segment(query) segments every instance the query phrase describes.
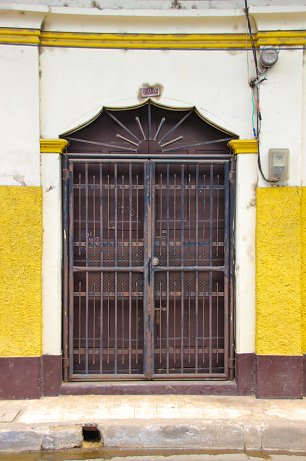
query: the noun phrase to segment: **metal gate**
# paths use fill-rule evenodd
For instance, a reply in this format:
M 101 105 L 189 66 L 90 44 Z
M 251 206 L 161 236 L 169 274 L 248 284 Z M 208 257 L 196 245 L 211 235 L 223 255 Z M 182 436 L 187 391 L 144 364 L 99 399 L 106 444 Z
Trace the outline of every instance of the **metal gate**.
M 192 151 L 181 150 L 175 158 L 171 153 L 164 155 L 156 140 L 161 127 L 161 122 L 154 139 L 144 139 L 135 157 L 113 153 L 89 155 L 80 153 L 64 156 L 64 303 L 64 344 L 65 378 L 74 380 L 155 379 L 233 379 L 233 305 L 231 283 L 233 253 L 232 234 L 232 202 L 231 173 L 233 160 L 228 152 L 220 154 L 201 152 L 188 156 Z M 171 132 L 179 125 L 172 122 Z M 111 113 L 111 119 L 119 120 Z
M 229 336 L 229 162 L 194 161 L 182 162 L 168 160 L 163 161 L 69 160 L 69 244 L 69 287 L 70 293 L 69 328 L 70 367 L 73 376 L 81 378 L 167 378 L 228 377 Z

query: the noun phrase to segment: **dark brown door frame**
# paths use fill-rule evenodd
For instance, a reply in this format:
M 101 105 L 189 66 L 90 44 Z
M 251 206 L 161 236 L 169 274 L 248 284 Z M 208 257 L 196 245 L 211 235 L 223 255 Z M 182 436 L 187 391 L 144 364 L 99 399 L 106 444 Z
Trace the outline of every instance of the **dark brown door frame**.
M 73 262 L 72 241 L 68 241 L 69 229 L 73 224 L 73 202 L 71 198 L 73 187 L 73 178 L 72 171 L 73 157 L 77 157 L 81 160 L 88 161 L 88 156 L 69 156 L 65 155 L 63 160 L 64 172 L 63 178 L 64 212 L 64 263 L 63 286 L 64 307 L 63 318 L 63 333 L 64 379 L 79 379 L 70 372 L 73 368 L 73 354 L 69 353 L 73 348 L 72 340 L 73 336 L 73 326 L 69 319 L 69 311 L 68 304 L 69 294 L 68 285 L 72 286 L 73 271 L 68 269 L 72 267 Z M 233 350 L 234 334 L 233 311 L 233 241 L 232 234 L 233 228 L 232 224 L 233 218 L 233 184 L 228 180 L 228 190 L 225 208 L 228 221 L 225 232 L 228 243 L 225 257 L 228 261 L 226 272 L 227 283 L 224 289 L 227 293 L 226 297 L 229 301 L 228 316 L 226 316 L 224 328 L 228 331 L 229 335 L 224 348 L 225 368 L 229 371 L 223 375 L 211 376 L 209 378 L 233 379 Z M 154 238 L 151 225 L 151 232 L 147 232 L 144 257 L 144 275 L 145 285 L 144 302 L 147 307 L 145 311 L 144 326 L 148 333 L 144 347 L 144 353 L 146 357 L 144 371 L 144 377 L 149 380 L 154 377 L 153 369 L 154 349 L 153 327 L 154 323 L 154 306 L 153 287 L 154 273 L 160 269 L 153 269 L 152 264 Z M 151 166 L 152 162 L 149 157 L 143 156 L 145 164 L 145 200 L 146 204 L 145 223 L 146 229 L 154 220 L 154 174 Z M 227 165 L 227 174 L 230 180 L 230 170 L 233 171 L 233 158 L 227 156 L 223 159 L 217 159 L 213 156 L 205 155 L 202 160 L 208 160 L 213 163 L 220 161 Z M 181 164 L 201 161 L 201 155 L 195 158 L 180 159 Z M 157 155 L 156 162 L 169 162 L 176 161 L 170 158 L 164 159 Z M 160 379 L 179 378 L 168 376 L 154 376 Z M 183 376 L 183 379 L 194 379 L 196 376 Z M 113 161 L 122 162 L 122 158 L 115 159 L 112 155 Z M 73 302 L 70 300 L 70 313 L 73 308 Z M 124 161 L 136 161 L 130 158 Z M 109 157 L 106 161 L 111 161 Z M 137 159 L 138 163 L 142 159 Z M 66 341 L 69 336 L 70 340 Z

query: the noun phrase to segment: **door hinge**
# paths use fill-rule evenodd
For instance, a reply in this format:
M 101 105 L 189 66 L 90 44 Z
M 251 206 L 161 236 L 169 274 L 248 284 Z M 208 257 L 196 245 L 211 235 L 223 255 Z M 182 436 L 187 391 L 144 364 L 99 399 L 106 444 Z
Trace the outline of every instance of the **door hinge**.
M 234 182 L 236 178 L 236 174 L 235 170 L 231 170 L 230 172 L 229 170 L 229 180 L 230 182 Z

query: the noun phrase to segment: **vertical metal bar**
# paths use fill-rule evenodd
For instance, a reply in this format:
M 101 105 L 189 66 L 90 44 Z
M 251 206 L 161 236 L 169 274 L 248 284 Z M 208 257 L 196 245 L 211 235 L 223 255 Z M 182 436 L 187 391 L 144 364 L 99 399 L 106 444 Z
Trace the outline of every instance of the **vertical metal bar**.
M 100 207 L 99 205 L 100 215 L 100 262 L 102 268 L 103 266 L 104 249 L 103 242 L 103 211 L 104 213 L 103 206 L 103 166 L 100 162 L 99 169 L 99 181 L 100 179 L 99 195 Z M 103 336 L 104 338 L 103 331 L 104 327 L 103 304 L 103 295 L 104 275 L 102 271 L 100 274 L 100 352 L 99 350 L 100 358 L 100 374 L 104 373 L 103 372 Z
M 86 163 L 85 166 L 85 212 L 85 229 L 86 237 L 85 235 L 86 242 L 85 246 L 86 256 L 86 267 L 88 267 L 88 237 L 89 231 L 88 226 L 89 222 L 88 217 L 88 163 Z
M 132 265 L 132 204 L 132 194 L 133 186 L 132 169 L 132 165 L 130 162 L 129 167 L 129 267 L 133 266 Z M 129 271 L 129 334 L 128 344 L 129 362 L 129 373 L 131 373 L 132 363 L 132 349 L 131 351 L 132 345 L 132 273 L 133 272 Z
M 171 165 L 167 164 L 166 188 L 166 205 L 167 227 L 167 268 L 170 264 L 170 166 Z M 166 275 L 166 281 L 167 285 L 166 290 L 166 310 L 167 308 L 166 315 L 166 373 L 169 374 L 169 327 L 170 329 L 169 321 L 170 299 L 169 293 L 170 277 L 168 269 Z
M 150 141 L 151 137 L 152 120 L 151 113 L 151 105 L 149 100 L 148 105 L 148 138 Z
M 229 355 L 230 359 L 234 360 L 235 350 L 235 333 L 234 310 L 234 258 L 235 250 L 234 227 L 235 205 L 235 185 L 232 180 L 229 185 L 229 207 L 230 211 L 229 218 L 229 323 L 230 321 L 229 330 L 229 348 L 230 346 Z M 230 167 L 232 171 L 235 171 L 235 156 L 233 156 L 230 163 Z M 230 370 L 229 377 L 231 380 L 235 378 L 234 377 L 235 370 L 232 368 Z M 224 177 L 224 184 L 228 179 Z
M 188 177 L 188 255 L 190 255 L 190 251 L 191 235 L 191 176 L 189 172 Z
M 203 177 L 203 186 L 204 190 L 203 203 L 203 254 L 204 260 L 203 264 L 205 265 L 206 264 L 205 257 L 205 229 L 206 217 L 205 219 L 206 213 L 206 176 L 204 172 Z
M 209 216 L 209 263 L 210 267 L 212 264 L 212 251 L 213 237 L 212 233 L 213 219 L 213 185 L 214 183 L 213 178 L 213 174 L 214 168 L 212 163 L 210 166 L 210 176 L 209 197 L 210 201 Z
M 110 176 L 108 173 L 107 178 L 107 255 L 109 258 L 110 252 Z
M 122 280 L 121 287 L 121 337 L 121 364 L 124 365 L 125 361 L 125 324 L 124 305 L 124 285 Z
M 176 280 L 174 283 L 174 290 L 173 309 L 173 347 L 174 353 L 173 360 L 175 365 L 176 361 Z
M 212 279 L 213 275 L 212 271 L 209 271 L 209 372 L 212 373 Z M 209 187 L 210 193 L 210 224 L 209 222 L 210 228 L 210 234 L 209 251 L 210 265 L 212 265 L 212 245 L 213 237 L 212 233 L 213 215 L 213 191 L 214 177 L 213 179 L 214 167 L 212 163 L 210 166 L 210 189 Z
M 95 179 L 95 175 L 93 175 L 93 215 L 93 249 L 94 259 L 96 259 L 96 202 L 96 194 Z
M 174 249 L 173 254 L 176 255 L 176 173 L 174 173 L 174 177 L 173 182 L 174 182 L 174 186 L 173 211 L 173 217 L 174 215 L 173 222 L 173 243 Z
M 209 373 L 212 373 L 212 278 L 213 274 L 212 271 L 209 271 Z
M 124 212 L 125 206 L 124 188 L 125 186 L 124 175 L 122 175 L 122 184 L 121 199 L 122 203 L 121 204 L 121 255 L 123 258 L 124 252 Z
M 216 286 L 216 340 L 217 358 L 216 363 L 219 364 L 219 350 L 218 352 L 219 346 L 219 284 L 217 281 Z
M 145 244 L 144 247 L 144 300 L 143 305 L 144 327 L 144 373 L 147 379 L 151 379 L 153 373 L 154 367 L 152 325 L 154 316 L 153 309 L 153 291 L 152 268 L 152 223 L 153 225 L 152 216 L 152 177 L 154 173 L 154 164 L 149 161 L 144 164 L 144 237 Z
M 199 164 L 196 164 L 195 185 L 195 215 L 196 213 L 195 220 L 196 220 L 195 224 L 196 230 L 195 228 L 196 260 L 196 266 L 200 265 L 199 264 L 199 206 Z M 199 298 L 198 294 L 199 288 L 199 271 L 197 270 L 195 274 L 195 333 L 195 373 L 198 373 L 198 324 Z
M 81 254 L 81 242 L 82 236 L 81 238 L 82 232 L 82 221 L 81 216 L 82 218 L 81 209 L 81 174 L 79 174 L 79 180 L 78 199 L 78 215 L 79 223 L 78 221 L 79 227 L 79 237 L 78 239 L 79 249 L 78 253 L 80 257 Z
M 136 341 L 136 364 L 138 364 L 138 349 L 139 345 L 138 340 L 139 342 L 138 333 L 139 326 L 138 319 L 139 315 L 138 296 L 138 283 L 136 280 L 135 288 L 136 290 L 135 301 L 136 307 L 135 305 L 136 313 L 136 319 L 135 324 L 136 322 L 135 328 L 136 332 L 135 334 L 136 338 L 135 343 Z
M 74 191 L 73 187 L 74 183 L 74 175 L 73 166 L 72 162 L 69 162 L 69 186 L 68 184 L 69 197 L 69 248 L 68 252 L 69 256 L 69 298 L 69 312 L 68 316 L 69 320 L 69 374 L 74 373 L 74 276 L 73 272 L 74 258 L 74 197 Z
M 138 197 L 139 191 L 139 178 L 137 173 L 136 175 L 136 246 L 137 244 L 136 249 L 137 260 L 138 262 L 139 254 L 139 195 Z M 144 243 L 143 244 L 144 246 Z
M 68 163 L 67 157 L 64 155 L 63 166 L 63 202 L 64 206 L 63 213 L 63 222 L 64 226 L 63 231 L 63 245 L 64 249 L 63 260 L 64 264 L 63 283 L 63 356 L 64 360 L 69 361 L 69 327 L 68 320 L 69 304 L 69 242 L 71 238 L 69 228 L 69 202 L 70 196 L 68 180 L 69 176 Z M 64 381 L 68 381 L 68 368 L 64 366 L 63 375 Z M 73 292 L 70 295 L 72 297 Z
M 93 257 L 95 261 L 96 259 L 96 190 L 95 175 L 93 175 L 93 180 L 92 178 L 93 184 L 92 192 L 93 196 Z M 95 365 L 95 348 L 96 320 L 96 285 L 94 282 L 94 288 L 93 309 L 93 349 L 92 364 Z
M 166 217 L 167 225 L 167 254 L 166 259 L 167 257 L 167 267 L 169 267 L 169 262 L 170 264 L 169 257 L 170 235 L 170 166 L 168 163 L 167 166 L 166 187 Z
M 110 317 L 110 284 L 108 281 L 107 286 L 107 364 L 111 363 L 110 362 L 110 330 L 111 326 Z
M 117 162 L 114 165 L 114 209 L 115 231 L 114 237 L 115 241 L 115 266 L 117 269 L 118 263 L 118 194 L 117 171 Z M 114 353 L 114 363 L 115 375 L 118 371 L 118 273 L 119 272 L 115 271 L 115 330 Z
M 224 202 L 225 213 L 224 232 L 224 263 L 225 267 L 224 276 L 224 363 L 225 373 L 228 373 L 229 351 L 229 162 L 226 162 L 224 169 L 224 195 L 225 193 Z
M 118 264 L 118 177 L 117 179 L 118 166 L 116 162 L 114 165 L 114 196 L 115 194 L 114 201 L 114 217 L 115 227 L 114 232 L 115 246 L 114 251 L 115 249 L 115 265 L 117 268 Z
M 93 298 L 93 335 L 92 342 L 93 340 L 92 347 L 93 354 L 92 359 L 92 364 L 95 365 L 95 347 L 96 329 L 96 284 L 94 281 L 93 286 L 93 291 L 94 289 Z
M 180 276 L 181 282 L 181 335 L 180 352 L 181 372 L 183 375 L 184 371 L 184 301 L 185 303 L 184 294 L 184 282 L 185 284 L 184 277 L 184 273 L 182 270 Z
M 185 167 L 183 163 L 181 166 L 181 195 L 180 193 L 181 199 L 181 257 L 181 266 L 184 266 L 184 244 L 185 222 L 185 208 L 184 197 L 185 175 Z M 181 320 L 180 343 L 180 354 L 181 372 L 183 375 L 184 369 L 184 300 L 184 273 L 182 270 L 180 275 L 181 289 Z
M 115 271 L 115 275 L 114 296 L 114 303 L 115 301 L 114 312 L 115 316 L 114 323 L 114 372 L 116 375 L 118 371 L 118 273 L 119 272 Z
M 159 245 L 160 243 L 160 257 L 162 254 L 162 238 L 163 232 L 162 234 L 163 226 L 163 184 L 162 173 L 160 173 L 160 195 L 159 199 L 160 221 L 159 236 L 160 240 Z
M 89 317 L 89 275 L 87 271 L 86 272 L 86 280 L 85 309 L 86 316 L 85 325 L 85 373 L 87 376 L 88 372 L 89 359 L 88 340 L 88 336 L 89 320 L 88 315 Z
M 202 321 L 202 362 L 204 365 L 205 361 L 205 280 L 204 278 L 203 285 L 203 289 L 202 287 L 203 292 L 202 303 L 202 316 L 203 314 Z M 206 276 L 206 273 L 205 274 Z
M 217 178 L 217 197 L 216 216 L 216 256 L 220 255 L 219 254 L 219 212 L 220 188 L 220 176 L 218 173 Z
M 82 330 L 81 326 L 82 314 L 82 304 L 81 299 L 82 301 L 81 294 L 82 288 L 81 283 L 79 280 L 78 289 L 78 310 L 79 310 L 78 314 L 78 318 L 79 342 L 78 340 L 79 346 L 79 365 L 81 362 L 81 338 Z
M 100 352 L 99 350 L 100 358 L 100 374 L 104 373 L 103 372 L 103 336 L 104 338 L 103 330 L 104 326 L 103 299 L 103 288 L 104 276 L 103 272 L 100 272 Z
M 191 294 L 190 279 L 188 282 L 188 361 L 190 364 L 191 358 Z
M 160 287 L 159 306 L 159 362 L 161 365 L 162 361 L 162 329 L 163 319 L 162 298 L 162 282 L 160 282 Z
M 167 299 L 166 303 L 167 307 L 166 316 L 166 373 L 169 374 L 169 327 L 170 329 L 169 322 L 169 315 L 170 305 L 169 298 L 170 298 L 169 294 L 169 290 L 170 280 L 169 271 L 167 271 L 167 289 L 166 291 L 167 295 Z

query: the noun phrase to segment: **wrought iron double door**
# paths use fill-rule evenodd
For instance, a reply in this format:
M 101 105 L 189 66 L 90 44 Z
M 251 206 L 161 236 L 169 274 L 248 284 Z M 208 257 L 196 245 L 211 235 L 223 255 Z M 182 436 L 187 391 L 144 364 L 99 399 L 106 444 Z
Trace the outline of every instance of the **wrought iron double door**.
M 66 345 L 70 379 L 111 379 L 162 379 L 227 378 L 229 374 L 230 333 L 229 272 L 229 160 L 123 160 L 69 159 L 67 165 L 69 176 L 66 188 L 69 211 L 66 223 L 67 297 L 69 304 L 65 326 L 69 340 Z

